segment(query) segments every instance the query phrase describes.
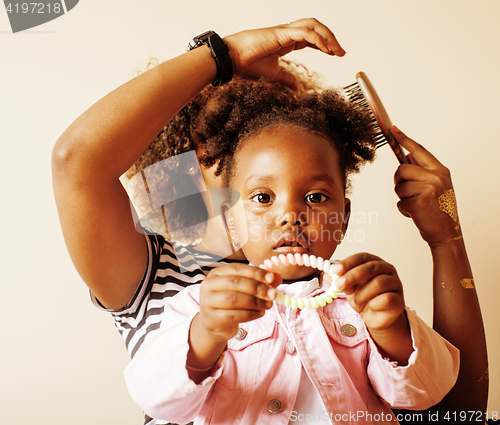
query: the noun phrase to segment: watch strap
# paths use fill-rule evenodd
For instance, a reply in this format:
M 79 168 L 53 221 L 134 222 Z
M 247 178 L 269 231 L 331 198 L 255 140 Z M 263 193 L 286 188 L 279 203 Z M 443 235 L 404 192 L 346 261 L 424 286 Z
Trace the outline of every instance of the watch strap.
M 202 45 L 206 45 L 209 47 L 212 56 L 216 62 L 218 71 L 217 76 L 212 85 L 216 87 L 231 81 L 233 74 L 233 70 L 231 58 L 229 54 L 229 49 L 220 36 L 213 31 L 207 31 L 192 40 L 189 44 L 187 50 L 189 51 Z

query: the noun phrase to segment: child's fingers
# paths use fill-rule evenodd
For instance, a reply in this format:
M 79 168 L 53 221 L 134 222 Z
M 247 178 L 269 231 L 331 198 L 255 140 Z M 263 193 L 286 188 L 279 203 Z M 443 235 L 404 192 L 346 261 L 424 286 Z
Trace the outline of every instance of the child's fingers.
M 370 300 L 365 308 L 365 310 L 360 312 L 367 327 L 369 327 L 370 331 L 377 330 L 382 330 L 393 324 L 404 311 L 404 299 L 401 293 L 397 292 L 384 292 Z
M 211 318 L 213 323 L 217 323 L 222 324 L 226 326 L 231 323 L 236 325 L 240 323 L 249 322 L 264 316 L 265 314 L 265 310 L 247 310 L 239 309 L 231 310 L 217 309 L 211 311 Z M 232 334 L 228 339 L 235 335 L 236 332 L 232 333 Z
M 210 292 L 235 292 L 249 295 L 265 301 L 273 301 L 277 294 L 275 287 L 282 283 L 281 277 L 277 274 L 250 265 L 234 263 L 226 265 L 213 269 L 202 284 L 202 293 L 206 292 L 205 288 L 209 288 Z
M 398 307 L 404 304 L 402 295 L 402 287 L 398 277 L 387 274 L 380 274 L 371 279 L 364 285 L 358 286 L 350 301 L 354 303 L 359 313 L 369 308 L 376 311 L 391 310 L 394 306 L 387 303 L 388 300 L 397 300 L 390 294 L 395 294 L 401 299 L 398 303 Z
M 385 291 L 387 292 L 382 292 L 377 295 L 369 300 L 369 308 L 374 312 L 386 312 L 397 311 L 398 315 L 404 308 L 404 299 L 400 291 Z
M 410 152 L 412 156 L 412 160 L 424 168 L 432 170 L 437 169 L 443 166 L 434 156 L 421 145 L 408 137 L 395 126 L 390 129 L 391 133 L 398 143 Z
M 268 296 L 266 299 L 260 298 L 255 294 L 251 294 L 239 291 L 220 291 L 212 290 L 209 296 L 204 298 L 204 306 L 216 310 L 266 310 L 272 307 L 272 301 Z M 268 295 L 258 294 L 263 297 Z M 240 289 L 244 285 L 239 285 Z M 248 289 L 250 285 L 246 285 Z M 273 291 L 277 291 L 274 288 Z
M 218 267 L 211 270 L 208 277 L 219 276 L 237 276 L 246 277 L 273 287 L 279 286 L 282 282 L 280 275 L 251 265 L 238 263 L 234 263 Z
M 366 253 L 357 253 L 346 258 L 335 264 L 332 269 L 333 273 L 339 276 L 343 275 L 350 270 L 355 267 L 366 262 L 376 260 L 380 260 L 380 258 L 372 254 Z
M 356 290 L 356 286 L 361 286 L 365 284 L 374 277 L 380 274 L 390 274 L 394 273 L 394 267 L 374 255 L 367 253 L 359 253 L 350 256 L 334 266 L 333 272 L 341 276 L 334 284 L 348 295 L 352 293 Z

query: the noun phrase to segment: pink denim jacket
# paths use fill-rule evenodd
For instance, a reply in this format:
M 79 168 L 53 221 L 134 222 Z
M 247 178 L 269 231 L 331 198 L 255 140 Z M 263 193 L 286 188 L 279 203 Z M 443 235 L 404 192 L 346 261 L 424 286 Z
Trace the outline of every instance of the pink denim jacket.
M 239 325 L 242 331 L 228 342 L 228 348 L 212 375 L 198 385 L 191 381 L 185 366 L 189 348 L 188 335 L 191 321 L 199 310 L 199 285 L 193 285 L 171 298 L 165 308 L 165 315 L 159 332 L 144 343 L 124 372 L 130 394 L 146 414 L 154 418 L 182 424 L 195 420 L 195 424 L 259 424 L 286 425 L 293 418 L 302 365 L 319 393 L 325 408 L 320 420 L 324 423 L 347 424 L 369 424 L 384 421 L 398 423 L 390 408 L 423 410 L 439 402 L 454 385 L 459 371 L 459 351 L 425 324 L 413 310 L 407 308 L 406 312 L 411 329 L 414 349 L 407 366 L 402 367 L 382 357 L 360 317 L 342 296 L 324 308 L 297 310 L 275 305 L 262 318 Z

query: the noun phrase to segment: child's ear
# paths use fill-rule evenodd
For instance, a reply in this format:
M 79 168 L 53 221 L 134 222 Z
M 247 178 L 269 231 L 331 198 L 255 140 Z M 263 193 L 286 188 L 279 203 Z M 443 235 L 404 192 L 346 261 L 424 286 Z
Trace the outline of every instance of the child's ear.
M 231 210 L 231 204 L 227 201 L 221 202 L 221 215 L 223 224 L 228 235 L 234 252 L 239 250 L 241 248 L 238 240 L 234 217 Z
M 350 216 L 351 212 L 351 202 L 349 198 L 345 198 L 344 213 L 344 217 L 342 225 L 342 230 L 344 234 L 346 233 Z

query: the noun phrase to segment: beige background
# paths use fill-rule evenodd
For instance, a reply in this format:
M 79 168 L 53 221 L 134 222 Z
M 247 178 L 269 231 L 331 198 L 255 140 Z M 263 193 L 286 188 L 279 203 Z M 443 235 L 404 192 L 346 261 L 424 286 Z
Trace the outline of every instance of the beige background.
M 331 82 L 343 86 L 353 82 L 356 71 L 364 70 L 377 88 L 395 124 L 434 153 L 453 173 L 463 229 L 472 263 L 486 327 L 490 362 L 490 410 L 500 411 L 500 366 L 497 353 L 500 349 L 498 268 L 500 152 L 498 129 L 500 90 L 499 86 L 500 0 L 422 0 L 415 2 L 396 0 L 319 0 L 185 1 L 82 0 L 70 13 L 54 21 L 21 33 L 12 35 L 5 12 L 0 12 L 0 132 L 2 168 L 0 280 L 2 285 L 1 309 L 2 347 L 0 358 L 0 423 L 51 425 L 109 424 L 136 425 L 142 423 L 142 414 L 127 394 L 122 373 L 129 358 L 109 316 L 92 307 L 86 288 L 74 269 L 65 248 L 53 200 L 50 171 L 50 153 L 55 140 L 75 118 L 105 94 L 134 76 L 152 56 L 165 60 L 182 53 L 191 37 L 211 28 L 225 35 L 244 29 L 277 24 L 314 15 L 332 28 L 348 53 L 343 59 L 331 58 L 313 51 L 293 55 Z M 362 250 L 374 253 L 395 264 L 404 283 L 407 303 L 431 324 L 431 266 L 429 252 L 412 223 L 397 212 L 392 177 L 398 162 L 387 147 L 381 150 L 376 162 L 366 167 L 357 180 L 353 198 L 354 213 L 347 239 L 338 252 L 338 258 Z

